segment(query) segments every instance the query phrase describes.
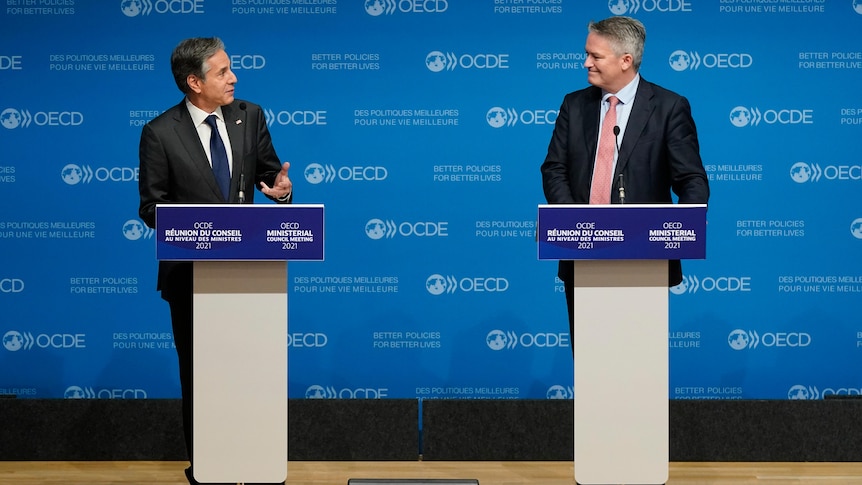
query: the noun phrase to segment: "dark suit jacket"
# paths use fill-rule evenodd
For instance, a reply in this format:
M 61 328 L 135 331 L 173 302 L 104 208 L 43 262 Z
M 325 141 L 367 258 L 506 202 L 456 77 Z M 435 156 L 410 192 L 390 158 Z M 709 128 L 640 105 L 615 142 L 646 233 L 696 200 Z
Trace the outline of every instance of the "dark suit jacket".
M 619 174 L 623 174 L 626 203 L 672 203 L 671 191 L 677 195 L 679 203 L 707 204 L 709 193 L 708 182 L 699 152 L 699 146 L 695 124 L 686 98 L 641 78 L 624 134 L 621 140 L 611 196 L 611 203 L 619 203 Z M 588 204 L 592 173 L 597 149 L 602 92 L 599 87 L 591 86 L 566 95 L 561 106 L 545 160 L 541 167 L 545 197 L 548 204 Z M 674 286 L 682 281 L 680 261 L 672 261 L 670 265 L 669 285 Z M 573 265 L 569 262 L 560 262 L 559 276 L 563 281 L 571 282 L 573 278 Z
M 282 165 L 274 149 L 263 112 L 258 105 L 245 101 L 236 100 L 229 105 L 221 107 L 231 145 L 233 166 L 229 200 L 225 200 L 219 188 L 184 99 L 179 103 L 145 125 L 142 131 L 139 150 L 139 184 L 140 198 L 139 215 L 149 227 L 155 227 L 155 208 L 157 204 L 172 203 L 238 203 L 240 172 L 244 173 L 245 203 L 253 203 L 255 189 L 262 180 L 271 188 Z M 162 296 L 168 299 L 170 274 L 187 263 L 161 262 L 159 266 L 158 289 L 162 290 Z M 183 287 L 176 291 L 186 291 Z

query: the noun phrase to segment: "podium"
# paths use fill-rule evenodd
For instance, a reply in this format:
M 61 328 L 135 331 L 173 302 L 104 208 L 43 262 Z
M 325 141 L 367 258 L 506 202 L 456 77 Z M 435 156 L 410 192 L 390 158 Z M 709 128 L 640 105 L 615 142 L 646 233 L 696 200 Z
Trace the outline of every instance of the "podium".
M 574 441 L 575 479 L 578 484 L 665 484 L 669 474 L 669 435 L 668 260 L 705 258 L 706 224 L 706 205 L 539 205 L 538 250 L 540 260 L 574 260 Z
M 232 204 L 171 204 L 156 206 L 156 255 L 159 260 L 192 261 L 194 266 L 193 289 L 193 459 L 195 480 L 204 483 L 246 482 L 279 483 L 287 478 L 287 260 L 323 261 L 324 209 L 322 205 Z

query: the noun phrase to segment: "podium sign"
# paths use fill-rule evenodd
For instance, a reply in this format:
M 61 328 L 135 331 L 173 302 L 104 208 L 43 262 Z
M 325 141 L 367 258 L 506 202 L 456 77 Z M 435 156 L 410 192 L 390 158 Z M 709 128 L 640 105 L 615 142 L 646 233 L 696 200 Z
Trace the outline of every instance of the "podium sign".
M 322 205 L 276 204 L 172 204 L 156 206 L 157 259 L 193 261 L 193 381 L 192 385 L 193 455 L 193 477 L 201 483 L 281 483 L 287 476 L 287 337 L 288 333 L 287 260 L 323 260 L 324 215 Z
M 538 236 L 539 260 L 616 259 L 704 259 L 706 235 L 706 206 L 677 204 L 649 205 L 539 205 Z
M 172 204 L 156 206 L 157 234 L 156 257 L 161 260 L 324 260 L 324 205 L 279 204 Z
M 669 440 L 668 259 L 705 259 L 706 205 L 539 205 L 538 236 L 538 259 L 574 260 L 574 332 L 572 336 L 574 359 L 574 410 L 575 480 L 582 484 L 665 484 L 669 473 Z

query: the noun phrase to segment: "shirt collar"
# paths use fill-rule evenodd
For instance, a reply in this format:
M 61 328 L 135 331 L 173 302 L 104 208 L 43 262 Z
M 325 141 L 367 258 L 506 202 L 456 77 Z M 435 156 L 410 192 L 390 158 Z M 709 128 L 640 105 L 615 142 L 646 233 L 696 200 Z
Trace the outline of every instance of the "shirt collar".
M 218 118 L 224 121 L 224 119 L 221 106 L 217 107 L 213 113 L 207 113 L 206 111 L 202 110 L 193 104 L 186 98 L 185 104 L 189 112 L 193 122 L 195 126 L 199 126 L 200 124 L 204 123 L 206 118 L 211 114 L 215 114 Z
M 615 94 L 603 91 L 602 102 L 607 102 L 609 97 L 613 95 L 617 97 L 620 103 L 624 105 L 629 105 L 633 102 L 640 80 L 640 75 L 636 74 L 634 78 L 625 86 Z

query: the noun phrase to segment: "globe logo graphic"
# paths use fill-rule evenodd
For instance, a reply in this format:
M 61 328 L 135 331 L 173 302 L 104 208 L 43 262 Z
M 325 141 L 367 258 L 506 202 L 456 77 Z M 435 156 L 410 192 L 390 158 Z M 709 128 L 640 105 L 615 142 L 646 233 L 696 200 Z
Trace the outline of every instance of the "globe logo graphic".
M 804 386 L 800 385 L 793 385 L 788 392 L 788 399 L 793 400 L 805 400 L 812 399 L 812 395 L 808 388 Z
M 17 351 L 24 347 L 24 341 L 23 337 L 19 332 L 15 331 L 8 331 L 3 337 L 3 345 L 7 350 L 12 351 Z
M 385 225 L 384 221 L 375 218 L 370 220 L 366 223 L 365 228 L 366 235 L 370 238 L 374 240 L 378 240 L 384 237 L 385 233 Z
M 17 110 L 13 108 L 8 108 L 0 112 L 0 123 L 4 127 L 8 129 L 12 129 L 16 128 L 21 125 L 22 118 L 21 114 Z
M 855 12 L 858 14 L 862 15 L 862 0 L 853 0 L 852 6 Z
M 608 5 L 609 10 L 615 15 L 620 15 L 625 14 L 628 10 L 628 0 L 609 0 Z
M 310 399 L 322 399 L 326 397 L 326 391 L 322 386 L 318 385 L 312 385 L 306 390 L 305 394 L 305 398 Z
M 791 167 L 790 171 L 790 175 L 792 180 L 797 183 L 804 183 L 810 180 L 812 174 L 811 167 L 807 163 L 801 162 L 797 162 Z
M 80 167 L 74 164 L 67 164 L 61 171 L 61 177 L 63 181 L 69 185 L 75 185 L 81 182 L 83 175 L 82 171 Z
M 504 349 L 508 343 L 508 339 L 504 332 L 497 330 L 491 330 L 486 337 L 486 343 L 491 350 L 498 351 Z
M 134 241 L 139 239 L 143 236 L 144 232 L 144 228 L 143 224 L 139 221 L 135 220 L 129 220 L 124 223 L 122 231 L 125 237 L 130 240 Z
M 141 14 L 142 10 L 142 0 L 122 0 L 121 5 L 121 10 L 123 14 L 129 17 L 134 17 Z
M 85 398 L 84 390 L 80 387 L 76 386 L 69 386 L 64 393 L 64 399 L 81 399 Z
M 688 284 L 688 280 L 684 277 L 680 284 L 669 288 L 670 292 L 676 295 L 680 295 L 686 293 L 689 287 Z
M 689 67 L 691 63 L 691 59 L 688 53 L 681 50 L 677 50 L 672 53 L 669 58 L 669 63 L 671 68 L 676 71 L 684 71 Z
M 430 71 L 435 72 L 439 72 L 445 69 L 446 65 L 446 61 L 445 56 L 442 52 L 438 51 L 432 51 L 427 55 L 425 60 L 426 66 Z
M 736 329 L 729 334 L 728 339 L 728 343 L 731 348 L 735 350 L 742 350 L 748 347 L 750 341 L 750 337 L 745 331 L 740 329 Z
M 317 163 L 312 163 L 307 166 L 304 171 L 304 176 L 307 182 L 314 184 L 318 184 L 324 181 L 325 175 L 325 171 L 323 166 Z
M 547 399 L 569 399 L 568 393 L 566 388 L 560 385 L 552 385 L 548 390 L 546 394 Z
M 445 279 L 442 275 L 438 274 L 433 274 L 427 278 L 425 285 L 428 292 L 435 296 L 443 294 L 447 288 L 447 284 Z
M 738 106 L 731 111 L 730 116 L 730 120 L 733 125 L 737 127 L 743 127 L 749 124 L 751 120 L 751 113 L 746 107 Z
M 365 9 L 368 14 L 374 16 L 378 16 L 384 13 L 385 9 L 383 1 L 379 0 L 365 0 Z
M 508 119 L 508 115 L 502 108 L 498 107 L 494 107 L 487 112 L 486 117 L 488 124 L 494 128 L 499 128 L 507 124 Z
M 862 239 L 862 218 L 856 218 L 851 224 L 850 229 L 851 233 L 854 237 L 858 239 Z

